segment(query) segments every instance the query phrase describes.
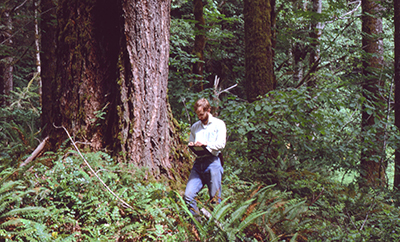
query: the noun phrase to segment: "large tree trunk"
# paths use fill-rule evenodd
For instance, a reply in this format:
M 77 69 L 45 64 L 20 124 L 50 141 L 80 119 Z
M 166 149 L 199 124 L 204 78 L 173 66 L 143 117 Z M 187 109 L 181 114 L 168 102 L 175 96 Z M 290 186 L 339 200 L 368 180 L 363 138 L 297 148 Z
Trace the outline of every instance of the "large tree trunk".
M 394 17 L 395 33 L 394 38 L 395 48 L 394 52 L 395 58 L 394 69 L 395 95 L 395 102 L 394 106 L 395 112 L 395 123 L 396 127 L 400 130 L 400 1 L 394 1 Z M 395 155 L 395 168 L 394 187 L 400 190 L 400 148 L 397 148 Z
M 124 72 L 120 72 L 122 82 L 119 96 L 122 96 L 119 118 L 121 143 L 122 151 L 127 153 L 130 161 L 138 165 L 151 168 L 153 174 L 157 175 L 162 171 L 168 173 L 171 167 L 169 160 L 169 144 L 170 140 L 167 101 L 167 92 L 169 49 L 170 5 L 170 1 L 159 0 L 148 1 L 140 1 L 135 5 L 130 1 L 126 1 L 123 7 L 124 11 L 124 38 L 127 42 L 123 49 L 125 58 Z
M 167 89 L 169 46 L 169 25 L 170 1 L 155 0 L 143 1 L 135 1 L 129 0 L 110 3 L 106 0 L 61 0 L 58 5 L 57 17 L 58 21 L 56 51 L 56 73 L 52 73 L 52 67 L 48 62 L 49 76 L 54 75 L 54 79 L 43 80 L 43 92 L 50 87 L 53 93 L 48 95 L 51 99 L 51 103 L 42 103 L 48 112 L 43 120 L 48 129 L 53 124 L 66 127 L 75 139 L 89 144 L 93 150 L 110 149 L 124 161 L 143 167 L 147 167 L 153 175 L 157 177 L 162 174 L 170 175 L 171 164 L 169 157 L 170 127 L 167 104 Z M 53 144 L 59 144 L 66 138 L 62 130 L 54 129 L 49 132 Z M 46 73 L 44 58 L 42 72 Z M 44 51 L 44 56 L 53 55 Z M 42 41 L 48 38 L 43 35 Z
M 251 102 L 257 100 L 258 96 L 263 95 L 270 91 L 275 89 L 276 85 L 276 81 L 274 73 L 272 41 L 272 32 L 271 28 L 273 21 L 271 23 L 271 15 L 273 10 L 273 6 L 271 6 L 271 0 L 244 0 L 244 7 L 245 33 L 245 74 L 247 99 Z
M 276 88 L 276 81 L 274 73 L 273 56 L 274 33 L 271 28 L 275 23 L 274 7 L 275 1 L 267 0 L 244 0 L 245 40 L 245 83 L 247 99 L 250 102 L 254 102 L 261 96 Z M 278 155 L 275 148 L 275 138 L 274 134 L 264 132 L 267 130 L 257 130 L 247 134 L 249 151 L 248 158 L 253 162 L 260 161 L 265 165 L 266 169 L 258 172 L 266 172 L 270 168 L 266 162 L 270 160 L 274 161 Z M 270 145 L 266 145 L 266 141 L 271 141 Z M 262 160 L 260 157 L 264 157 Z
M 372 0 L 362 0 L 362 33 L 363 31 L 362 45 L 365 52 L 363 63 L 363 74 L 364 78 L 363 87 L 363 95 L 365 99 L 362 109 L 362 119 L 361 123 L 363 143 L 365 146 L 361 153 L 361 175 L 364 180 L 366 186 L 381 186 L 385 184 L 385 170 L 386 170 L 384 145 L 384 131 L 376 122 L 376 120 L 381 120 L 383 116 L 381 111 L 384 110 L 382 97 L 380 95 L 380 91 L 383 86 L 383 80 L 380 79 L 379 73 L 383 66 L 383 43 L 380 36 L 382 33 L 382 19 L 377 16 L 380 10 L 379 2 Z

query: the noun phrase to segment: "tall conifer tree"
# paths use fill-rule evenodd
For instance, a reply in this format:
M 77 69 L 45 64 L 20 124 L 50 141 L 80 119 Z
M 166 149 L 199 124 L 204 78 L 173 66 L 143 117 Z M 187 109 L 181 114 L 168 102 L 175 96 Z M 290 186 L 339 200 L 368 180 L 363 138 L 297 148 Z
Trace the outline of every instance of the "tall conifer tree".
M 258 96 L 263 95 L 270 91 L 275 89 L 276 85 L 276 81 L 274 73 L 273 56 L 273 36 L 271 16 L 272 16 L 274 7 L 271 0 L 244 0 L 244 7 L 245 33 L 245 78 L 247 99 L 251 102 L 257 100 Z
M 378 123 L 382 118 L 383 104 L 382 96 L 380 94 L 380 90 L 383 86 L 383 82 L 379 74 L 383 66 L 383 42 L 381 37 L 382 31 L 382 19 L 378 16 L 381 9 L 378 1 L 372 0 L 362 0 L 362 47 L 365 52 L 363 63 L 363 75 L 364 79 L 362 89 L 365 100 L 362 109 L 362 119 L 361 124 L 363 144 L 364 147 L 361 153 L 361 175 L 364 179 L 365 185 L 381 186 L 385 181 L 385 175 L 386 166 L 384 162 L 385 158 L 384 152 L 383 139 L 384 134 L 383 129 Z
M 393 1 L 394 5 L 394 17 L 395 33 L 394 37 L 395 51 L 394 50 L 395 59 L 394 68 L 395 74 L 394 78 L 395 82 L 395 123 L 396 127 L 400 130 L 400 1 Z M 400 189 L 400 147 L 397 147 L 395 155 L 395 170 L 394 187 Z
M 170 1 L 116 1 L 111 4 L 106 0 L 60 0 L 57 5 L 56 26 L 47 23 L 42 33 L 43 57 L 43 107 L 44 113 L 43 124 L 46 134 L 50 136 L 54 148 L 66 139 L 63 129 L 54 129 L 53 126 L 64 126 L 74 138 L 94 150 L 109 149 L 123 161 L 149 168 L 152 175 L 157 177 L 162 174 L 170 176 L 171 161 L 169 156 L 171 134 L 170 115 L 167 100 L 167 90 L 169 46 Z M 42 0 L 42 10 L 52 11 L 51 0 Z

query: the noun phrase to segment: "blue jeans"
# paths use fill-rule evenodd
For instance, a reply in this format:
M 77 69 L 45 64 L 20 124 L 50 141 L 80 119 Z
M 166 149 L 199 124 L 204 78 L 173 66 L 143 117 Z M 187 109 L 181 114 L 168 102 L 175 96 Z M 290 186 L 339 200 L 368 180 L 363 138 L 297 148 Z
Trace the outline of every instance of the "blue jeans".
M 204 158 L 196 159 L 189 177 L 184 196 L 185 202 L 190 206 L 190 211 L 194 214 L 199 212 L 195 198 L 204 185 L 207 185 L 209 190 L 209 194 L 211 202 L 221 202 L 221 193 L 222 187 L 221 183 L 223 171 L 223 167 L 221 165 L 220 158 L 212 156 Z

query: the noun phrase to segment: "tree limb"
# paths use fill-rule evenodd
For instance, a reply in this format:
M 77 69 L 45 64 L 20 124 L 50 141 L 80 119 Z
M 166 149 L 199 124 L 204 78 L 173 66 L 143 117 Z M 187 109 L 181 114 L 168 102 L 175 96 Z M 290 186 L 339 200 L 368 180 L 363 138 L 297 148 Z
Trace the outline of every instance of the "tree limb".
M 34 160 L 39 154 L 43 149 L 44 148 L 47 141 L 48 141 L 49 137 L 46 137 L 38 146 L 33 152 L 24 162 L 20 164 L 20 167 L 22 167 L 26 165 L 30 162 Z
M 333 20 L 327 21 L 323 24 L 322 29 L 324 28 L 326 24 L 332 23 L 339 19 L 344 20 L 342 19 L 346 19 L 344 17 L 353 13 L 358 10 L 358 9 L 361 5 L 361 0 L 353 2 L 352 2 L 349 4 L 358 3 L 358 4 L 355 8 L 339 17 L 335 17 Z

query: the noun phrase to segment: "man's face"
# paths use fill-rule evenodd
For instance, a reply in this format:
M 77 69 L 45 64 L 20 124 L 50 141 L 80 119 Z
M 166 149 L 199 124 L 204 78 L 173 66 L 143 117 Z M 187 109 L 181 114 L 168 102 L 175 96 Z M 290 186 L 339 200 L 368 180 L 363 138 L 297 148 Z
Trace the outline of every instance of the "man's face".
M 209 115 L 209 110 L 203 110 L 203 107 L 199 107 L 195 112 L 198 117 L 198 118 L 203 124 L 207 124 Z

